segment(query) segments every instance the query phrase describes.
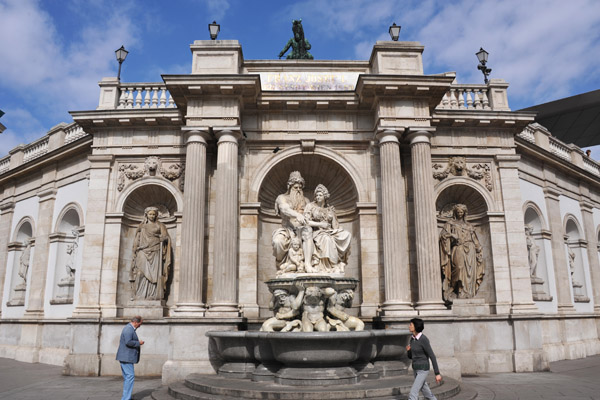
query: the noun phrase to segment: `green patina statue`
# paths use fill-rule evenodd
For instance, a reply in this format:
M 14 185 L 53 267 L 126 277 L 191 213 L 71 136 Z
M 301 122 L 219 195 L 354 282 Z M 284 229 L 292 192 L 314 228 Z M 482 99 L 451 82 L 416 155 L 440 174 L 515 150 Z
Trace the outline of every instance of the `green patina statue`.
M 293 25 L 292 29 L 295 36 L 289 40 L 282 51 L 278 54 L 280 59 L 291 46 L 292 50 L 287 56 L 286 59 L 313 59 L 313 56 L 307 51 L 311 49 L 309 41 L 305 39 L 302 25 L 301 20 L 293 20 Z

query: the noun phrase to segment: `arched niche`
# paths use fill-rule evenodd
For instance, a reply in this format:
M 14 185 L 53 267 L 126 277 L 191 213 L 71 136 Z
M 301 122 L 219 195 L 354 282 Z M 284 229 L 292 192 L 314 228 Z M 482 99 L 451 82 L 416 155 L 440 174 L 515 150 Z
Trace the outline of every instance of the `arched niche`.
M 445 223 L 449 220 L 453 218 L 453 207 L 457 204 L 464 204 L 467 208 L 467 212 L 466 221 L 473 225 L 478 239 L 482 247 L 482 251 L 484 263 L 484 275 L 483 280 L 475 297 L 485 299 L 486 303 L 491 303 L 495 302 L 495 295 L 492 242 L 488 215 L 489 207 L 488 209 L 489 200 L 484 195 L 476 183 L 456 179 L 453 183 L 438 186 L 439 191 L 436 200 L 436 209 L 438 225 L 438 231 L 441 231 Z
M 74 202 L 73 202 L 66 205 L 61 211 L 57 219 L 55 230 L 55 232 L 70 233 L 73 229 L 78 228 L 83 225 L 83 213 L 82 209 L 80 205 Z
M 319 183 L 325 185 L 330 193 L 329 204 L 335 207 L 341 227 L 352 234 L 352 239 L 349 259 L 345 271 L 345 276 L 354 277 L 360 279 L 360 226 L 357 209 L 357 203 L 359 199 L 359 192 L 353 178 L 345 167 L 331 158 L 318 154 L 306 154 L 298 153 L 288 157 L 284 157 L 264 173 L 264 177 L 258 187 L 257 198 L 260 203 L 257 231 L 257 255 L 256 270 L 258 285 L 257 301 L 260 311 L 260 316 L 264 318 L 272 316 L 269 306 L 271 295 L 264 282 L 275 277 L 277 271 L 272 246 L 272 235 L 275 230 L 281 227 L 281 218 L 275 214 L 274 207 L 276 198 L 287 191 L 287 182 L 292 171 L 299 171 L 305 181 L 304 194 L 311 202 L 314 196 L 313 191 Z M 362 301 L 362 289 L 359 283 L 352 307 L 359 307 Z
M 567 255 L 567 267 L 570 272 L 573 297 L 574 303 L 589 303 L 589 298 L 590 288 L 586 274 L 587 243 L 584 239 L 583 231 L 577 218 L 573 214 L 568 214 L 564 216 L 565 248 Z
M 551 277 L 547 261 L 551 256 L 551 234 L 546 228 L 545 219 L 541 210 L 534 202 L 528 201 L 523 205 L 524 219 L 525 227 L 531 226 L 532 230 L 531 234 L 533 242 L 532 246 L 526 241 L 528 248 L 528 261 L 530 269 L 533 298 L 536 301 L 551 301 L 554 296 L 553 291 L 554 287 L 550 285 Z M 533 262 L 534 271 L 532 271 L 532 264 Z
M 7 270 L 11 271 L 10 289 L 8 306 L 24 306 L 27 292 L 31 276 L 31 260 L 33 259 L 34 245 L 34 239 L 33 235 L 34 229 L 34 223 L 32 217 L 24 217 L 17 224 L 12 237 L 13 239 L 8 248 L 10 256 L 8 258 Z
M 21 242 L 21 243 L 30 239 L 33 237 L 34 227 L 34 220 L 30 217 L 23 217 L 16 226 L 15 230 L 13 234 L 12 242 Z
M 119 210 L 122 214 L 121 219 L 118 262 L 119 268 L 117 280 L 117 302 L 119 306 L 127 307 L 132 296 L 131 285 L 129 281 L 129 274 L 133 259 L 133 245 L 137 229 L 144 219 L 145 211 L 148 207 L 157 207 L 159 211 L 158 220 L 165 225 L 171 240 L 171 258 L 172 262 L 166 291 L 167 305 L 173 305 L 173 299 L 170 295 L 175 263 L 175 246 L 177 242 L 177 233 L 180 220 L 176 214 L 181 212 L 182 200 L 180 193 L 175 191 L 170 184 L 156 178 L 151 177 L 137 182 L 129 187 L 119 200 L 118 204 Z
M 343 218 L 355 213 L 358 200 L 358 193 L 351 177 L 339 164 L 328 158 L 313 154 L 308 155 L 298 154 L 284 159 L 267 173 L 260 186 L 258 198 L 261 205 L 261 212 L 270 216 L 275 216 L 274 206 L 276 198 L 287 190 L 287 182 L 291 171 L 299 171 L 305 181 L 304 193 L 311 201 L 315 187 L 319 184 L 325 185 L 331 194 L 329 203 L 335 207 L 339 218 Z

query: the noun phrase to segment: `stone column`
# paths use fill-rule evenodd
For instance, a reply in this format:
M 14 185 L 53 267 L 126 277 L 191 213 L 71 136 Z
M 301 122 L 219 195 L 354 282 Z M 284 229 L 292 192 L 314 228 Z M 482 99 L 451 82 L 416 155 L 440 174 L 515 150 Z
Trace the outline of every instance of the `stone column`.
M 196 130 L 190 130 L 186 133 L 186 169 L 184 185 L 184 204 L 181 241 L 181 260 L 179 282 L 179 297 L 174 312 L 176 317 L 199 317 L 204 316 L 205 308 L 203 301 L 204 241 L 206 200 L 206 149 L 208 137 L 208 132 L 203 132 Z
M 259 263 L 258 256 L 258 222 L 260 206 L 260 202 L 255 203 L 242 203 L 240 206 L 240 231 L 239 244 L 240 248 L 239 253 L 240 257 L 239 268 L 239 281 L 244 282 L 244 286 L 243 290 L 239 290 L 239 302 L 244 317 L 249 318 L 259 318 L 258 293 L 258 267 Z
M 8 244 L 10 240 L 12 232 L 11 231 L 13 217 L 15 205 L 14 201 L 10 200 L 5 200 L 0 206 L 0 302 L 3 298 L 4 283 L 6 275 L 8 258 Z M 0 307 L 0 317 L 2 312 L 2 307 Z
M 78 305 L 73 313 L 73 318 L 100 318 L 100 284 L 102 268 L 102 261 L 105 226 L 105 220 L 110 174 L 114 155 L 91 155 L 87 157 L 90 162 L 90 172 L 87 207 L 85 221 L 85 233 L 83 245 L 83 259 L 80 277 L 80 284 Z
M 430 141 L 431 133 L 424 130 L 417 130 L 414 132 L 410 132 L 408 138 L 410 142 L 411 151 L 415 221 L 415 233 L 418 274 L 419 299 L 417 303 L 417 310 L 446 310 L 442 295 L 442 283 L 437 228 L 433 178 L 432 174 L 431 151 Z
M 593 299 L 594 299 L 594 311 L 600 311 L 600 263 L 598 255 L 598 243 L 594 224 L 593 211 L 593 204 L 586 201 L 581 202 L 582 221 L 584 225 L 585 237 L 587 241 L 587 252 L 591 279 Z
M 415 314 L 411 304 L 410 279 L 407 248 L 406 215 L 405 206 L 406 200 L 405 189 L 401 171 L 400 148 L 398 136 L 398 132 L 391 130 L 385 130 L 377 135 L 380 145 L 381 189 L 381 209 L 383 233 L 383 248 L 384 286 L 385 298 L 382 309 L 383 315 L 387 316 Z
M 212 316 L 238 316 L 237 290 L 238 230 L 239 206 L 238 195 L 238 140 L 241 136 L 240 131 L 222 130 L 216 134 L 218 139 L 217 147 L 216 195 L 215 224 L 214 233 L 215 235 L 212 298 L 209 305 L 208 313 Z
M 537 312 L 538 310 L 533 300 L 532 295 L 530 271 L 528 261 L 528 255 L 524 230 L 524 219 L 518 170 L 520 155 L 497 155 L 496 159 L 502 188 L 502 198 L 505 217 L 507 248 L 512 295 L 511 313 L 522 313 Z
M 38 218 L 34 235 L 36 240 L 35 245 L 35 249 L 32 262 L 28 296 L 29 297 L 28 306 L 24 316 L 27 318 L 43 318 L 44 314 L 44 300 L 46 285 L 46 278 L 48 274 L 48 260 L 50 240 L 50 234 L 52 231 L 52 224 L 57 190 L 53 187 L 42 189 L 38 194 L 39 199 Z M 54 168 L 51 174 L 55 174 Z
M 559 312 L 571 312 L 575 311 L 571 296 L 570 279 L 570 271 L 569 271 L 564 242 L 564 232 L 561 215 L 559 198 L 560 192 L 553 186 L 548 186 L 544 188 L 544 192 L 548 214 L 549 228 L 552 233 L 551 239 L 553 263 L 555 271 L 557 306 Z
M 360 316 L 373 318 L 377 315 L 377 311 L 380 300 L 380 248 L 377 209 L 376 202 L 371 203 L 357 203 L 358 213 L 360 225 L 360 235 L 358 239 L 360 244 L 360 272 L 362 292 L 362 302 L 360 305 Z

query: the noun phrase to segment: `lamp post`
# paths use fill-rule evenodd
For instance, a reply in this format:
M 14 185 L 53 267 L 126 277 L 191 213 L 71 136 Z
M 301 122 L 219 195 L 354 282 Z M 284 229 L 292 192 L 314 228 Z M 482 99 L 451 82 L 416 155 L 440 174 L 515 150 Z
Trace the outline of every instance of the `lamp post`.
M 482 48 L 480 48 L 480 51 L 476 53 L 476 55 L 480 63 L 477 67 L 483 73 L 484 77 L 484 83 L 487 84 L 488 82 L 488 78 L 489 74 L 493 71 L 489 68 L 486 65 L 488 58 L 489 53 Z
M 117 61 L 119 62 L 118 77 L 117 77 L 120 82 L 120 78 L 121 68 L 123 62 L 126 58 L 128 54 L 128 53 L 127 49 L 126 51 L 123 45 L 120 48 L 115 51 Z
M 209 32 L 210 34 L 211 40 L 216 40 L 217 37 L 220 31 L 220 25 L 215 22 L 217 21 L 214 21 L 208 25 Z
M 401 28 L 401 26 L 397 26 L 394 21 L 392 26 L 389 27 L 389 32 L 390 36 L 393 41 L 398 41 L 399 35 Z

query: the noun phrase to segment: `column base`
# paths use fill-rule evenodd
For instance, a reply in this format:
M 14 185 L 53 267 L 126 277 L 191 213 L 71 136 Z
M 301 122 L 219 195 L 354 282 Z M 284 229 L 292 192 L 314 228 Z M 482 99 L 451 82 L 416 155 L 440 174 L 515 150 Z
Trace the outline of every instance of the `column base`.
M 103 316 L 99 307 L 77 307 L 74 311 L 72 315 L 73 320 L 74 319 L 99 319 Z
M 415 316 L 419 313 L 412 307 L 412 303 L 408 302 L 390 301 L 384 303 L 380 312 L 380 316 Z
M 172 311 L 171 316 L 177 318 L 195 318 L 204 317 L 206 312 L 206 306 L 202 303 L 178 303 Z
M 212 317 L 240 317 L 240 312 L 237 304 L 233 303 L 214 303 L 209 305 L 206 315 Z
M 44 317 L 44 311 L 42 310 L 26 310 L 23 316 L 24 318 L 29 319 L 43 319 Z
M 572 313 L 576 312 L 574 305 L 570 304 L 558 304 L 557 309 L 558 313 Z
M 511 313 L 514 314 L 524 314 L 539 313 L 539 310 L 537 306 L 533 302 L 531 303 L 513 303 L 511 309 Z
M 441 300 L 418 301 L 417 304 L 416 308 L 418 311 L 437 310 L 447 310 L 447 308 L 443 300 L 439 299 Z

